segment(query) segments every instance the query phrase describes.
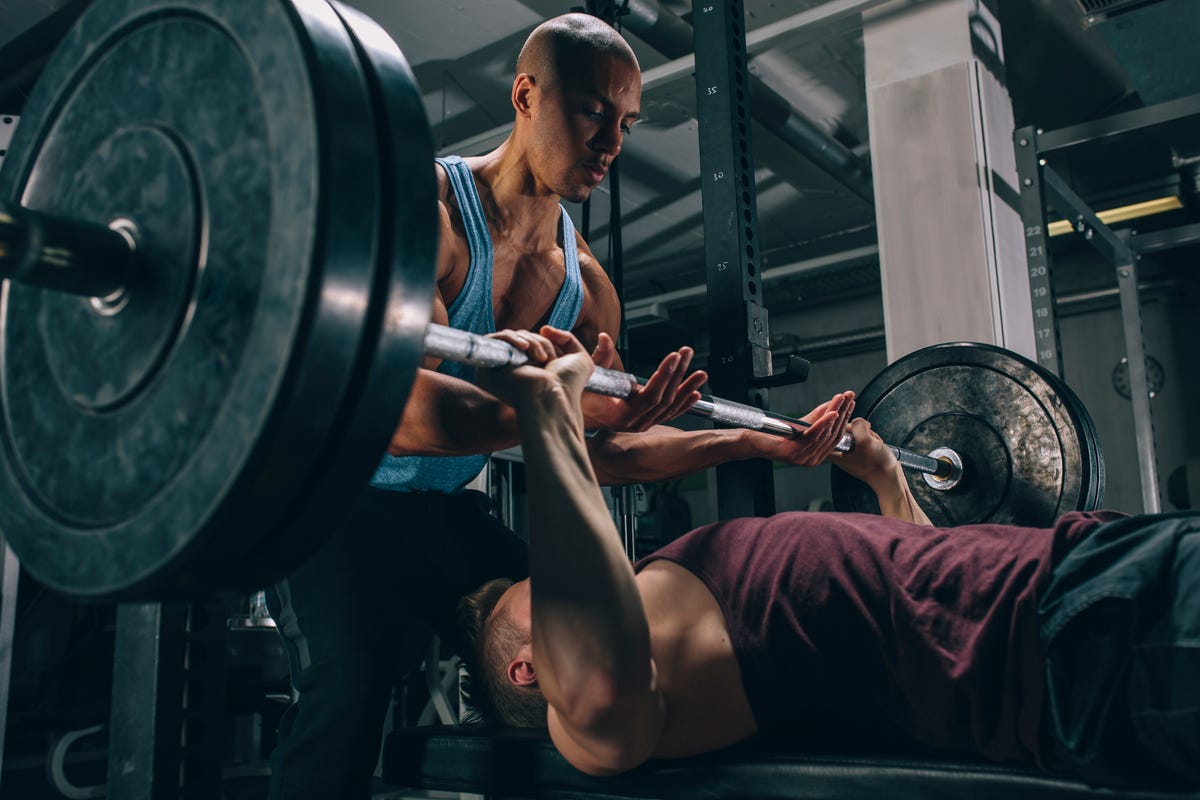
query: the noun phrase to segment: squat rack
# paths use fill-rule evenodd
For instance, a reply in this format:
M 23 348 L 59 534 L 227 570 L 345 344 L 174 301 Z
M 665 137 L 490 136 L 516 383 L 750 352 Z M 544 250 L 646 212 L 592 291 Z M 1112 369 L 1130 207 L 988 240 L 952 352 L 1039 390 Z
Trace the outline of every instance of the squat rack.
M 1072 189 L 1066 180 L 1047 162 L 1077 146 L 1138 131 L 1154 129 L 1200 117 L 1200 93 L 1051 131 L 1028 126 L 1017 129 L 1014 136 L 1017 167 L 1020 180 L 1020 204 L 1030 281 L 1038 363 L 1061 375 L 1061 344 L 1055 316 L 1051 258 L 1047 246 L 1047 208 L 1053 208 L 1115 269 L 1129 376 L 1135 437 L 1144 510 L 1147 514 L 1161 511 L 1157 462 L 1138 285 L 1138 263 L 1142 255 L 1200 242 L 1200 224 L 1190 224 L 1150 234 L 1112 230 Z

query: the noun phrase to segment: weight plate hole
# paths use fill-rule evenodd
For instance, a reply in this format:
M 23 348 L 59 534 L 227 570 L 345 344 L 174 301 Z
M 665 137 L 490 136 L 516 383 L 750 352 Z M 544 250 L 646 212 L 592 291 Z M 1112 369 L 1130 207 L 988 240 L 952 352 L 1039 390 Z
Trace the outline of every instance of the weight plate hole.
M 95 297 L 89 298 L 89 304 L 95 312 L 103 316 L 114 316 L 127 306 L 129 299 L 129 294 L 124 286 L 111 293 L 102 297 Z M 119 218 L 109 223 L 108 227 L 120 234 L 127 240 L 131 250 L 137 252 L 137 227 L 131 220 L 124 218 Z

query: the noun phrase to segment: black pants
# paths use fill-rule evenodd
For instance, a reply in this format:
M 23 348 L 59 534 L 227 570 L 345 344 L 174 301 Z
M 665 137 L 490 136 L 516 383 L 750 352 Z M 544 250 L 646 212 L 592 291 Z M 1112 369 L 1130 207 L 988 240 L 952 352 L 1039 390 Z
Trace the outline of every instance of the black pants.
M 382 726 L 393 686 L 419 664 L 431 632 L 452 637 L 457 599 L 492 577 L 525 577 L 527 566 L 525 543 L 489 514 L 490 502 L 478 491 L 449 496 L 432 493 L 400 493 L 369 489 L 357 504 L 349 522 L 305 564 L 268 594 L 269 604 L 290 655 L 293 684 L 300 697 L 281 720 L 278 745 L 272 757 L 271 798 L 281 800 L 304 798 L 355 800 L 369 797 L 371 779 L 380 749 Z
M 1042 641 L 1047 657 L 1047 688 L 1045 726 L 1051 750 L 1051 766 L 1069 770 L 1091 783 L 1120 786 L 1200 787 L 1200 513 L 1194 512 L 1128 518 L 1100 526 L 1073 548 L 1056 568 L 1039 605 Z

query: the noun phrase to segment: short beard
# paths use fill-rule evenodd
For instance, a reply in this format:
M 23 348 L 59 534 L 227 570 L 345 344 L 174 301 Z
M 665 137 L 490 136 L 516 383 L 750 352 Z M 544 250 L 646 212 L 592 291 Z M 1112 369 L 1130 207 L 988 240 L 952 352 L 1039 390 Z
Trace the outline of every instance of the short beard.
M 576 203 L 582 203 L 588 200 L 595 188 L 587 187 L 580 187 L 570 194 L 563 192 L 559 192 L 560 198 L 567 202 Z

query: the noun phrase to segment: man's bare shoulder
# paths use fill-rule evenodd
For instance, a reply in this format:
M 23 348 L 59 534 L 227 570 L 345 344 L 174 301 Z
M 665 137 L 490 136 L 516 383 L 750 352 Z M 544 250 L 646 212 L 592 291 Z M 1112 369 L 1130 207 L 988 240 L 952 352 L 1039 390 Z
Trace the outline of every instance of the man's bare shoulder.
M 616 290 L 600 262 L 596 259 L 581 237 L 577 236 L 579 265 L 584 291 L 584 301 L 576 326 L 576 333 L 587 346 L 594 347 L 596 337 L 601 330 L 615 337 L 620 323 L 620 303 Z
M 440 163 L 435 161 L 434 164 L 435 169 L 436 187 L 437 196 L 440 203 L 447 203 L 453 199 L 453 192 L 448 172 L 444 166 Z
M 577 250 L 581 276 L 585 289 L 593 301 L 604 307 L 619 308 L 619 300 L 614 287 L 604 267 L 594 255 L 587 244 L 577 232 Z
M 469 246 L 458 205 L 447 171 L 440 163 L 435 162 L 435 170 L 437 185 L 439 235 L 439 251 L 437 277 L 439 284 L 451 276 L 459 266 L 469 263 Z

